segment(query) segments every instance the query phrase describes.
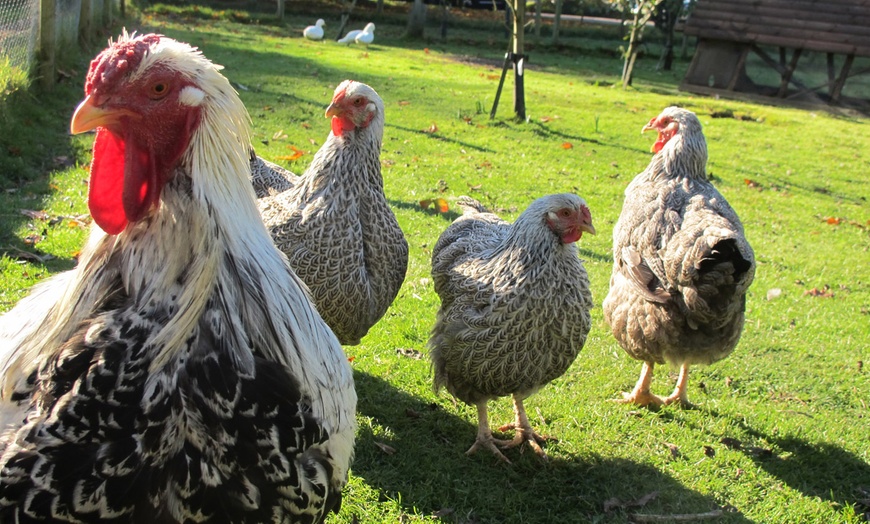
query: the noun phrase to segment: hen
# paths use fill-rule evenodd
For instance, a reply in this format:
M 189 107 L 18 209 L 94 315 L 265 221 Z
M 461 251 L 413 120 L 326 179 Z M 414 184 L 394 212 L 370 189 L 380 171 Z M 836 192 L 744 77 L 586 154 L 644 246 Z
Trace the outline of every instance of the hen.
M 613 267 L 609 292 L 603 303 L 604 316 L 617 340 L 630 356 L 644 362 L 639 382 L 623 401 L 642 405 L 679 403 L 689 405 L 686 388 L 689 366 L 693 364 L 708 364 L 728 356 L 738 342 L 744 322 L 746 292 L 754 278 L 755 259 L 737 214 L 706 178 L 707 149 L 700 122 L 691 111 L 670 106 L 643 128 L 658 130 L 658 138 L 653 147 L 655 154 L 648 167 L 631 182 L 625 191 L 624 206 L 613 233 Z M 680 375 L 673 394 L 663 399 L 651 394 L 650 387 L 654 365 L 666 362 L 680 367 Z
M 512 225 L 486 210 L 476 201 L 465 196 L 458 201 L 464 213 L 442 233 L 432 252 L 432 273 L 435 290 L 442 301 L 429 342 L 436 391 L 443 386 L 455 397 L 478 408 L 478 428 L 476 441 L 467 454 L 486 447 L 503 461 L 510 462 L 496 447 L 511 448 L 526 442 L 542 457 L 547 457 L 539 444 L 544 439 L 531 428 L 522 400 L 565 372 L 583 347 L 590 325 L 591 296 L 588 278 L 575 244 L 585 232 L 595 234 L 590 212 L 584 200 L 573 194 L 554 194 L 535 200 Z M 488 423 L 487 400 L 512 394 L 516 418 L 514 423 L 500 429 L 516 429 L 515 439 L 508 441 L 494 439 Z
M 340 504 L 354 445 L 356 399 L 351 371 L 339 343 L 318 314 L 260 220 L 248 177 L 251 128 L 247 112 L 225 76 L 195 48 L 159 35 L 123 35 L 91 62 L 83 100 L 72 117 L 72 133 L 97 129 L 87 202 L 96 224 L 75 268 L 48 281 L 1 318 L 0 424 L 0 521 L 137 522 L 320 522 Z
M 384 126 L 384 108 L 382 100 L 372 88 L 362 83 L 346 80 L 336 88 L 332 102 L 326 110 L 326 116 L 332 118 L 332 131 L 302 176 L 298 177 L 259 158 L 253 160 L 252 179 L 260 194 L 289 186 L 280 193 L 259 199 L 261 215 L 279 249 L 286 254 L 294 270 L 309 287 L 316 307 L 343 345 L 355 345 L 384 314 L 396 296 L 404 280 L 408 261 L 408 244 L 386 199 L 380 164 L 380 155 Z

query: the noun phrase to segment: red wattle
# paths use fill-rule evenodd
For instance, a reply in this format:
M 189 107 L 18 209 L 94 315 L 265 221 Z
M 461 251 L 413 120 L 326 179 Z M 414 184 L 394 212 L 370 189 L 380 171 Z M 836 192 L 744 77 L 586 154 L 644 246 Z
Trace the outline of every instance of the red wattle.
M 349 119 L 344 117 L 334 116 L 331 121 L 331 125 L 332 131 L 335 136 L 342 136 L 344 132 L 352 130 L 355 128 L 355 124 Z
M 562 235 L 561 239 L 564 244 L 568 244 L 579 241 L 582 236 L 582 231 L 579 229 L 570 229 Z
M 93 160 L 90 173 L 88 200 L 89 209 L 96 224 L 108 234 L 118 234 L 124 230 L 128 222 L 127 216 L 124 210 L 123 200 L 125 147 L 125 142 L 105 128 L 99 127 L 97 131 L 93 149 Z

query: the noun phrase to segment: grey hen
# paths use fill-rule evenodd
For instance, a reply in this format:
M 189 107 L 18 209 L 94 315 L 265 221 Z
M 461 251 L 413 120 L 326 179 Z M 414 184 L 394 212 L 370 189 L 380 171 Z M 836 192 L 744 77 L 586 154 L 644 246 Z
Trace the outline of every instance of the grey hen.
M 396 296 L 403 282 L 408 262 L 408 245 L 385 196 L 379 159 L 384 127 L 384 108 L 382 100 L 372 88 L 362 83 L 346 80 L 337 87 L 325 115 L 332 118 L 332 131 L 301 178 L 255 157 L 252 161 L 252 183 L 260 195 L 282 191 L 259 199 L 261 215 L 279 249 L 287 255 L 292 267 L 309 288 L 317 309 L 344 345 L 355 345 L 384 314 Z
M 575 245 L 584 232 L 595 234 L 590 212 L 584 200 L 573 194 L 554 194 L 535 200 L 512 225 L 486 210 L 476 201 L 465 196 L 458 202 L 465 212 L 441 234 L 433 250 L 432 269 L 435 290 L 442 302 L 429 343 L 436 392 L 443 385 L 457 398 L 478 408 L 478 430 L 475 444 L 468 451 L 469 455 L 483 446 L 505 461 L 509 462 L 497 447 L 508 448 L 527 442 L 542 458 L 546 456 L 538 443 L 544 440 L 532 429 L 524 409 L 523 400 L 565 372 L 583 347 L 590 325 L 591 296 L 588 278 Z M 516 428 L 515 438 L 509 442 L 495 439 L 487 422 L 487 400 L 512 394 L 516 417 L 515 422 L 500 429 Z
M 689 365 L 708 364 L 727 357 L 737 345 L 743 327 L 746 293 L 754 278 L 755 259 L 737 214 L 706 177 L 707 148 L 700 122 L 691 111 L 670 106 L 643 128 L 658 130 L 658 138 L 653 148 L 656 153 L 647 168 L 632 181 L 625 191 L 624 206 L 613 233 L 613 267 L 609 292 L 603 303 L 604 315 L 616 339 L 630 356 L 644 362 L 640 378 L 635 388 L 623 401 L 644 405 L 670 404 L 676 401 L 689 406 L 686 387 Z M 680 367 L 680 376 L 673 394 L 663 399 L 651 394 L 650 387 L 654 365 L 666 362 Z

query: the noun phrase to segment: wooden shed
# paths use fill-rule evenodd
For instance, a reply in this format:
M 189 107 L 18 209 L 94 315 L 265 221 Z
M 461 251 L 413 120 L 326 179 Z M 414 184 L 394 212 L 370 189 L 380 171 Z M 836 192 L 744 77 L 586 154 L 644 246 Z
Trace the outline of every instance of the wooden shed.
M 826 105 L 830 107 L 856 109 L 866 114 L 870 110 L 870 0 L 699 0 L 683 26 L 685 34 L 698 37 L 698 46 L 680 89 L 692 92 L 761 101 L 808 106 Z

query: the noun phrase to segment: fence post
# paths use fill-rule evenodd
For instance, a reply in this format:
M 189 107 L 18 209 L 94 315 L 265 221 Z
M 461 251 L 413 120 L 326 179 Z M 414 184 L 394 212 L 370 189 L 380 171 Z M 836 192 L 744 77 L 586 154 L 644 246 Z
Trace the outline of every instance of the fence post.
M 40 0 L 40 14 L 39 67 L 40 83 L 43 89 L 51 90 L 55 82 L 56 28 L 56 0 Z
M 94 33 L 94 15 L 93 0 L 81 0 L 81 11 L 79 25 L 79 39 L 86 42 L 90 42 Z
M 103 0 L 102 24 L 102 28 L 104 29 L 111 26 L 113 18 L 113 0 Z

